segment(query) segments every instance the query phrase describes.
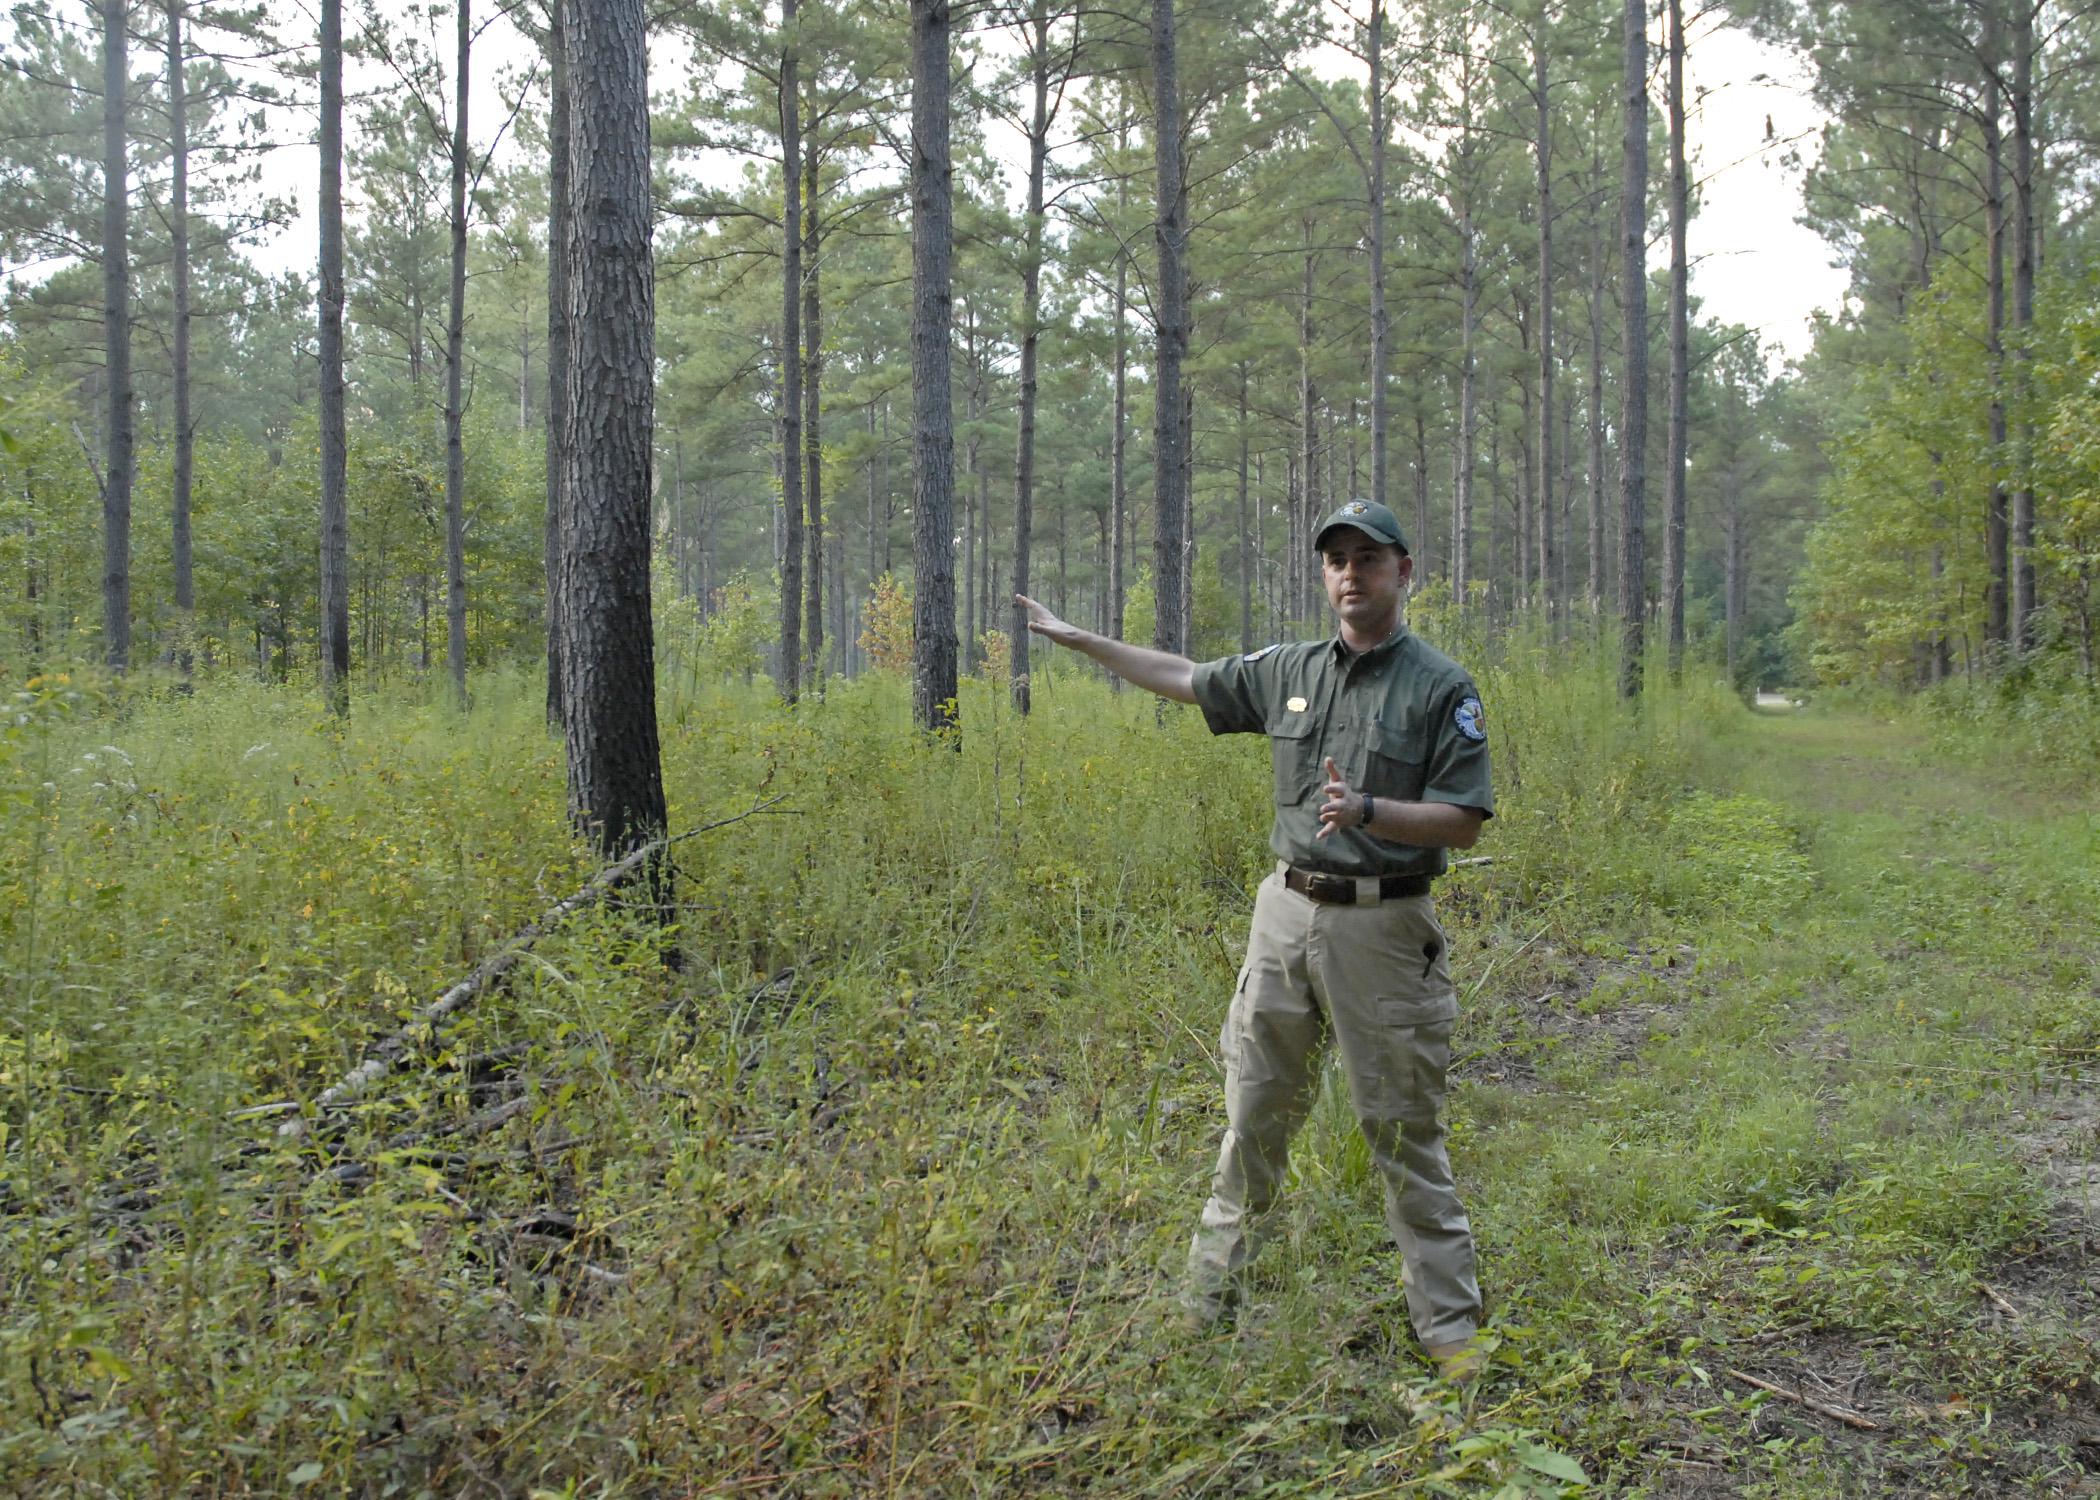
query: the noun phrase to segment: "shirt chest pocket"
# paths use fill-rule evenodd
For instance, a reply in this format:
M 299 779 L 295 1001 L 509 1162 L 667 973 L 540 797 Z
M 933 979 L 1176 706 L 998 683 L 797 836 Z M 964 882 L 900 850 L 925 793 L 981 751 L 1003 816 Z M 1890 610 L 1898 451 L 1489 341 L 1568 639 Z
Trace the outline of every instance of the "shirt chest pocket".
M 1294 806 L 1303 801 L 1319 779 L 1318 742 L 1313 723 L 1307 715 L 1300 713 L 1285 716 L 1272 723 L 1267 729 L 1272 749 L 1274 800 L 1278 806 Z
M 1426 749 L 1420 733 L 1393 729 L 1380 725 L 1372 727 L 1366 754 L 1363 790 L 1377 796 L 1403 801 L 1420 801 L 1426 778 Z

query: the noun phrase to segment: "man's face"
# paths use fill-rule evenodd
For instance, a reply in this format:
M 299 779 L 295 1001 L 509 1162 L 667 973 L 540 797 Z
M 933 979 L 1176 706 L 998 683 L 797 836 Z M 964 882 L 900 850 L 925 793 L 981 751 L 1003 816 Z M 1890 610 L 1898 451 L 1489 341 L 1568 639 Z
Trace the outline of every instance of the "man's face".
M 1321 541 L 1323 580 L 1329 601 L 1339 620 L 1361 632 L 1385 629 L 1397 620 L 1402 591 L 1412 571 L 1412 559 L 1393 545 L 1382 543 L 1354 527 L 1337 526 Z

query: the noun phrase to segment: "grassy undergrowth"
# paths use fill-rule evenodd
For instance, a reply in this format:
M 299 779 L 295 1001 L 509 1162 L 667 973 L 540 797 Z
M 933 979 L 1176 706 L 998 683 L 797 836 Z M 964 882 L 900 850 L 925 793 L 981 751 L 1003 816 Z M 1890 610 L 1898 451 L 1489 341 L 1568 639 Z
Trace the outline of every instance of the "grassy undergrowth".
M 1708 689 L 1658 690 L 1637 722 L 1616 711 L 1603 663 L 1516 650 L 1484 671 L 1504 811 L 1443 897 L 1465 1000 L 1451 1123 L 1500 1345 L 1491 1377 L 1469 1396 L 1435 1384 L 1414 1353 L 1367 1155 L 1330 1087 L 1296 1157 L 1296 1183 L 1237 1330 L 1191 1338 L 1166 1313 L 1220 1128 L 1214 1041 L 1264 856 L 1266 750 L 1076 675 L 1045 678 L 1025 723 L 992 684 L 966 684 L 959 749 L 917 741 L 900 684 L 863 681 L 790 711 L 734 688 L 676 693 L 662 705 L 674 829 L 784 802 L 679 846 L 682 972 L 619 910 L 574 918 L 413 1067 L 289 1140 L 240 1108 L 313 1096 L 381 1036 L 589 874 L 563 828 L 560 760 L 529 682 L 489 682 L 465 725 L 446 710 L 363 699 L 342 731 L 309 698 L 223 682 L 186 700 L 44 682 L 17 698 L 0 789 L 0 1153 L 0 1471 L 26 1494 L 1387 1494 L 2068 1492 L 2100 1458 L 2092 1348 L 2093 1100 L 2096 833 L 2074 794 L 2008 808 L 1866 718 L 1755 718 Z M 1875 1421 L 1861 1432 L 1742 1382 L 1733 1369 Z

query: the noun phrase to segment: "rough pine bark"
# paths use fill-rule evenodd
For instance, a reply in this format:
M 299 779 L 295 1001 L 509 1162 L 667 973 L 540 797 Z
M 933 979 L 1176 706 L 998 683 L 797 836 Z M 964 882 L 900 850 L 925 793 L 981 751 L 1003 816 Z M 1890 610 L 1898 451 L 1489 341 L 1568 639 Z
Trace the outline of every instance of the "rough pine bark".
M 2005 325 L 2006 303 L 2004 160 L 2003 126 L 2004 96 L 2000 73 L 2001 49 L 1999 6 L 1985 5 L 1984 55 L 1985 77 L 1982 135 L 1985 158 L 1985 229 L 1987 245 L 1986 330 L 1991 379 L 1988 425 L 1994 466 L 2003 459 L 2008 436 L 2005 390 Z M 1993 477 L 1987 497 L 1985 518 L 1986 580 L 1984 638 L 1989 655 L 2003 649 L 2010 637 L 2010 569 L 2008 492 L 2002 481 Z
M 954 468 L 950 344 L 953 256 L 952 170 L 950 148 L 950 8 L 947 0 L 911 0 L 912 138 L 910 181 L 912 200 L 913 317 L 912 322 L 914 599 L 913 695 L 915 722 L 928 732 L 955 725 L 957 680 L 952 532 Z
M 569 318 L 570 109 L 564 0 L 549 0 L 547 47 L 550 82 L 549 128 L 549 253 L 548 258 L 546 476 L 544 542 L 547 679 L 546 714 L 548 725 L 558 728 L 564 721 L 564 674 L 561 656 L 563 639 L 559 558 L 563 493 L 567 464 L 568 381 L 571 368 Z
M 1478 319 L 1479 277 L 1476 236 L 1469 190 L 1460 217 L 1461 332 L 1459 437 L 1454 488 L 1450 573 L 1453 599 L 1462 614 L 1469 606 L 1477 435 L 1477 390 L 1476 327 Z
M 1304 620 L 1310 587 L 1311 528 L 1316 524 L 1314 486 L 1318 441 L 1317 409 L 1318 393 L 1313 377 L 1313 355 L 1317 329 L 1315 318 L 1315 259 L 1312 218 L 1308 215 L 1301 219 L 1302 249 L 1299 331 L 1298 483 L 1286 560 L 1287 610 L 1294 621 Z
M 653 295 L 645 12 L 640 0 L 569 0 L 566 18 L 572 130 L 569 240 L 571 355 L 561 575 L 566 744 L 571 814 L 604 858 L 614 858 L 662 834 L 666 824 L 655 703 L 650 588 L 650 526 L 653 431 Z
M 1605 473 L 1604 418 L 1604 289 L 1605 245 L 1600 216 L 1592 220 L 1590 277 L 1588 292 L 1588 386 L 1585 407 L 1587 442 L 1586 508 L 1587 535 L 1586 596 L 1593 624 L 1602 619 L 1606 572 L 1604 477 Z M 1596 180 L 1601 181 L 1601 160 L 1594 160 Z
M 342 183 L 342 67 L 341 0 L 322 0 L 320 28 L 321 68 L 318 307 L 317 351 L 319 364 L 321 685 L 332 712 L 347 714 L 350 664 L 349 599 L 349 555 L 346 480 L 347 448 L 343 340 L 344 297 Z
M 131 646 L 130 573 L 131 494 L 134 468 L 134 424 L 129 325 L 128 204 L 126 144 L 128 65 L 125 0 L 103 0 L 104 144 L 104 200 L 102 254 L 107 420 L 103 506 L 104 539 L 103 594 L 105 659 L 115 672 L 127 670 Z
M 1550 79 L 1547 66 L 1548 22 L 1543 7 L 1533 33 L 1533 85 L 1536 113 L 1536 151 L 1539 239 L 1537 268 L 1538 302 L 1538 384 L 1535 498 L 1537 509 L 1538 576 L 1548 618 L 1556 618 L 1562 602 L 1554 488 L 1555 412 L 1554 282 L 1553 274 Z
M 805 494 L 807 519 L 806 548 L 809 563 L 805 575 L 806 602 L 804 651 L 807 667 L 806 681 L 821 695 L 824 677 L 823 654 L 825 640 L 824 591 L 825 550 L 822 499 L 822 448 L 820 414 L 823 363 L 819 250 L 820 240 L 819 207 L 820 165 L 817 153 L 811 149 L 804 160 L 803 266 L 804 412 Z
M 470 59 L 472 37 L 468 0 L 454 0 L 456 21 L 455 97 L 451 152 L 450 240 L 451 244 L 450 289 L 446 334 L 446 384 L 445 423 L 447 456 L 445 491 L 448 666 L 455 702 L 463 708 L 467 702 L 467 598 L 464 556 L 464 511 L 463 392 L 467 238 L 467 172 Z
M 1627 0 L 1622 9 L 1623 43 L 1622 101 L 1624 114 L 1620 227 L 1620 268 L 1623 326 L 1622 420 L 1620 425 L 1621 515 L 1618 600 L 1621 629 L 1619 696 L 1635 700 L 1641 691 L 1645 616 L 1645 464 L 1647 436 L 1646 207 L 1648 117 L 1646 87 L 1647 56 L 1644 0 Z
M 191 421 L 190 368 L 191 311 L 189 278 L 187 113 L 181 0 L 169 0 L 165 7 L 172 182 L 169 209 L 172 269 L 172 332 L 173 462 L 171 480 L 172 563 L 177 622 L 176 665 L 186 680 L 192 671 L 191 629 L 194 610 L 191 510 L 194 435 Z
M 1673 677 L 1680 672 L 1685 648 L 1685 593 L 1687 509 L 1686 476 L 1689 434 L 1689 370 L 1687 238 L 1689 214 L 1685 135 L 1683 0 L 1668 0 L 1669 53 L 1668 88 L 1670 173 L 1669 188 L 1670 255 L 1668 320 L 1669 358 L 1668 425 L 1663 579 L 1668 665 Z
M 1370 157 L 1369 212 L 1370 293 L 1372 326 L 1371 374 L 1371 496 L 1378 504 L 1388 504 L 1388 416 L 1387 377 L 1390 358 L 1390 324 L 1385 287 L 1385 213 L 1388 127 L 1384 94 L 1383 51 L 1386 15 L 1383 0 L 1372 0 L 1368 29 Z
M 880 577 L 880 538 L 887 525 L 879 479 L 881 450 L 876 421 L 876 403 L 871 400 L 866 408 L 865 421 L 870 454 L 866 469 L 867 487 L 866 530 L 866 577 L 867 593 L 871 596 Z
M 1252 650 L 1252 578 L 1254 555 L 1250 530 L 1249 501 L 1249 469 L 1250 447 L 1249 424 L 1249 365 L 1243 358 L 1239 363 L 1239 391 L 1237 433 L 1238 564 L 1240 603 L 1240 638 L 1242 653 Z
M 1046 0 L 1035 0 L 1029 21 L 1032 104 L 1029 133 L 1029 161 L 1022 266 L 1022 303 L 1020 313 L 1020 389 L 1016 465 L 1013 593 L 1017 596 L 1029 593 L 1033 518 L 1045 179 L 1049 123 L 1049 12 Z M 1025 609 L 1017 602 L 1012 605 L 1009 621 L 1012 701 L 1017 712 L 1026 715 L 1031 704 L 1030 640 Z
M 1113 429 L 1111 447 L 1111 549 L 1109 567 L 1110 611 L 1110 636 L 1122 640 L 1125 620 L 1126 581 L 1125 538 L 1129 523 L 1127 482 L 1128 276 L 1130 263 L 1120 240 L 1115 255 Z M 1129 124 L 1127 110 L 1118 121 L 1118 162 L 1127 155 Z M 1119 174 L 1117 185 L 1118 223 L 1122 221 L 1128 202 L 1128 176 Z M 1121 679 L 1111 675 L 1111 687 L 1120 692 Z
M 1418 390 L 1413 408 L 1414 426 L 1414 480 L 1416 533 L 1413 538 L 1417 560 L 1418 583 L 1431 576 L 1430 536 L 1431 532 L 1429 466 L 1426 413 Z
M 780 656 L 780 693 L 785 702 L 794 703 L 799 695 L 803 575 L 802 370 L 800 307 L 802 288 L 800 117 L 796 51 L 794 39 L 798 0 L 782 0 L 783 47 L 778 94 L 778 120 L 783 168 L 783 255 L 782 310 L 779 358 L 781 381 L 780 412 L 781 430 L 782 530 Z
M 1181 157 L 1181 121 L 1174 0 L 1152 0 L 1150 34 L 1155 113 L 1153 132 L 1157 181 L 1156 240 L 1159 266 L 1155 288 L 1154 459 L 1155 489 L 1155 648 L 1178 654 L 1187 648 L 1181 631 L 1184 551 L 1182 366 L 1187 351 L 1186 206 Z
M 2010 521 L 2011 643 L 2017 652 L 2029 651 L 2036 645 L 2038 616 L 2037 578 L 2034 557 L 2035 493 L 2033 482 L 2034 425 L 2029 414 L 2033 356 L 2032 344 L 2036 280 L 2035 139 L 2035 0 L 2015 0 L 2013 12 L 2011 113 L 2013 125 L 2014 254 L 2013 258 L 2014 406 L 2019 415 L 2014 434 L 2014 485 Z

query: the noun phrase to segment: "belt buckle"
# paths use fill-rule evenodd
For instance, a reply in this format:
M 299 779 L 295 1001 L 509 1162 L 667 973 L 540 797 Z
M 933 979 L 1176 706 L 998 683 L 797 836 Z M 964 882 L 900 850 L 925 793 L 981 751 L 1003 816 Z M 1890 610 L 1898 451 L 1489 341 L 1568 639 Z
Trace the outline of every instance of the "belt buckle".
M 1309 872 L 1307 879 L 1307 894 L 1319 901 L 1335 904 L 1352 904 L 1356 897 L 1355 881 L 1346 878 Z

